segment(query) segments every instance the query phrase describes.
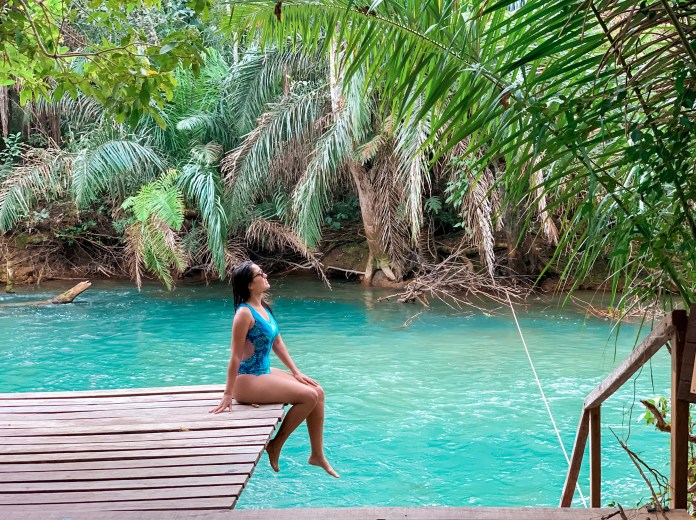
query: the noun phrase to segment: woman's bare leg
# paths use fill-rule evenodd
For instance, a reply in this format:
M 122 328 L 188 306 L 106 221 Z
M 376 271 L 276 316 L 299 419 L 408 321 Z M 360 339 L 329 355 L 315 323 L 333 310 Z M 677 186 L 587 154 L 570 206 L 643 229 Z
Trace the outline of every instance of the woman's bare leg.
M 292 404 L 273 440 L 269 441 L 266 450 L 269 456 L 269 461 L 275 472 L 279 471 L 278 461 L 283 445 L 289 436 L 307 417 L 316 405 L 318 398 L 317 392 L 314 388 L 293 379 L 292 381 L 273 373 L 259 376 L 247 375 L 238 376 L 234 388 L 234 396 L 237 401 L 241 402 L 265 404 L 270 403 L 288 403 Z
M 325 394 L 321 386 L 312 387 L 317 393 L 318 398 L 316 404 L 306 419 L 307 428 L 311 447 L 311 454 L 307 463 L 321 467 L 329 474 L 337 478 L 339 477 L 338 473 L 332 468 L 325 456 L 323 445 L 323 435 L 325 411 Z M 290 374 L 281 370 L 271 369 L 273 374 L 288 380 L 296 381 L 294 377 Z

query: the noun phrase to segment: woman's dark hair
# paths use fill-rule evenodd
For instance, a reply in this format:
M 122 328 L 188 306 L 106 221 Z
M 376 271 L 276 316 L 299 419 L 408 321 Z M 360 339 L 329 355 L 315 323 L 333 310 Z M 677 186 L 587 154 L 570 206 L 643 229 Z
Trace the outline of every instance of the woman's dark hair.
M 249 287 L 254 278 L 254 273 L 252 266 L 254 265 L 252 261 L 245 261 L 234 269 L 232 275 L 232 283 L 234 306 L 235 311 L 239 306 L 240 304 L 246 302 L 250 296 Z M 262 299 L 262 304 L 268 311 L 272 313 L 272 311 L 265 299 Z

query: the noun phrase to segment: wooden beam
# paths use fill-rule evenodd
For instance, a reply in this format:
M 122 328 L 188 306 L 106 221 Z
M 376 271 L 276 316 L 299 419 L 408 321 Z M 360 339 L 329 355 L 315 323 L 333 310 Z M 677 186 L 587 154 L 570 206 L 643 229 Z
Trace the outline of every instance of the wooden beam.
M 589 430 L 589 412 L 583 409 L 577 431 L 574 445 L 560 503 L 560 507 L 570 507 L 576 487 L 581 466 Z
M 590 507 L 595 508 L 601 507 L 601 434 L 600 423 L 601 415 L 600 411 L 601 407 L 597 407 L 589 410 L 590 448 Z
M 687 504 L 689 416 L 689 402 L 679 398 L 679 388 L 686 341 L 687 337 L 696 335 L 696 306 L 691 306 L 691 315 L 686 324 L 685 313 L 675 317 L 675 326 L 671 340 L 671 384 L 671 404 L 672 408 L 671 419 L 671 453 L 670 476 L 670 508 L 675 509 L 687 509 Z
M 679 379 L 679 384 L 678 399 L 691 402 L 696 402 L 696 378 L 693 376 L 696 369 L 695 357 L 696 359 L 696 327 L 694 327 L 692 321 L 684 316 L 685 338 L 684 352 L 682 356 L 682 364 Z M 696 316 L 696 305 L 692 305 L 690 311 L 690 317 Z
M 616 369 L 586 397 L 583 408 L 588 409 L 594 408 L 600 405 L 617 390 L 664 345 L 669 341 L 674 328 L 673 319 L 674 312 L 663 319 L 620 366 Z
M 72 400 L 84 398 L 103 397 L 122 397 L 156 395 L 163 396 L 171 396 L 174 394 L 189 394 L 216 393 L 223 392 L 225 387 L 221 384 L 215 384 L 213 385 L 202 385 L 170 387 L 160 387 L 125 389 L 95 390 L 55 392 L 38 392 L 4 393 L 0 394 L 0 399 L 16 400 L 19 399 L 37 399 L 41 400 L 50 399 L 67 399 Z

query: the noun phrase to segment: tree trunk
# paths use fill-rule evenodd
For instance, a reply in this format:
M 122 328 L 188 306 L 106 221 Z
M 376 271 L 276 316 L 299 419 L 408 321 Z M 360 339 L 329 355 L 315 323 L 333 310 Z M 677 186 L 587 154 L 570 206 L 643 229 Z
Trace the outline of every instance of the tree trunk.
M 2 137 L 8 137 L 9 133 L 10 110 L 9 107 L 9 94 L 7 85 L 0 87 L 0 126 L 2 134 Z
M 91 286 L 91 282 L 85 281 L 86 282 L 81 282 L 70 289 L 59 295 L 50 300 L 50 303 L 57 304 L 63 304 L 70 303 L 80 294 L 86 290 Z
M 365 275 L 362 281 L 363 285 L 370 285 L 376 270 L 381 270 L 390 281 L 396 281 L 396 277 L 390 265 L 389 256 L 382 246 L 381 231 L 375 210 L 379 202 L 378 195 L 368 177 L 365 167 L 357 161 L 351 161 L 349 165 L 350 172 L 356 186 L 358 193 L 361 215 L 369 252 L 368 263 L 365 269 Z
M 4 307 L 9 306 L 9 307 L 26 306 L 35 306 L 55 304 L 65 304 L 70 303 L 80 294 L 86 290 L 91 286 L 91 282 L 87 281 L 79 283 L 67 291 L 51 299 L 29 302 L 14 302 L 0 303 L 0 306 Z
M 505 228 L 507 247 L 507 266 L 511 276 L 535 276 L 539 274 L 541 264 L 532 239 L 528 233 L 521 237 L 522 231 L 520 217 L 513 208 L 506 213 L 507 223 Z
M 381 231 L 375 211 L 379 203 L 379 196 L 376 192 L 364 166 L 358 161 L 350 160 L 348 167 L 357 188 L 363 225 L 368 245 L 369 253 L 365 274 L 362 281 L 362 285 L 371 285 L 376 270 L 381 270 L 390 281 L 396 281 L 396 277 L 390 265 L 389 256 L 382 246 Z M 329 81 L 332 112 L 336 118 L 343 105 L 342 86 L 338 43 L 335 36 L 340 32 L 338 25 L 329 46 Z

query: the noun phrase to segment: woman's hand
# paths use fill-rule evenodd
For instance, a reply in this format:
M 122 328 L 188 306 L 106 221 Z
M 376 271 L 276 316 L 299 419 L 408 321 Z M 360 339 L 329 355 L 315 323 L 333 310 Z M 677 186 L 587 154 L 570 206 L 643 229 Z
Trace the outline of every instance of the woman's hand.
M 315 387 L 320 385 L 317 382 L 305 375 L 300 372 L 298 372 L 293 374 L 294 377 L 300 382 L 309 386 L 313 386 Z
M 216 414 L 224 411 L 228 408 L 231 413 L 232 409 L 231 407 L 232 405 L 232 396 L 228 394 L 224 394 L 220 402 L 217 407 L 209 411 L 209 413 L 214 413 Z

